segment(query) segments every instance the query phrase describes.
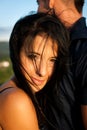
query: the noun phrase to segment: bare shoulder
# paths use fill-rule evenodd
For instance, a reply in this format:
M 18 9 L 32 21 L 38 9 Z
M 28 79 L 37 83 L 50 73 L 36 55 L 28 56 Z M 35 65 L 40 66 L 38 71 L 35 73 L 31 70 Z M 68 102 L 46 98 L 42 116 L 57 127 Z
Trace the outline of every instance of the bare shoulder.
M 38 124 L 35 108 L 29 96 L 22 90 L 16 87 L 8 87 L 10 88 L 6 88 L 4 91 L 3 90 L 1 94 L 0 92 L 0 116 L 1 114 L 0 120 L 0 124 L 3 124 L 1 125 L 7 129 L 5 130 L 8 130 L 13 129 L 11 130 L 17 129 L 21 129 L 25 130 L 26 128 L 34 130 L 33 129 L 39 130 L 38 129 Z M 15 121 L 15 125 L 14 127 L 14 123 Z M 34 124 L 35 122 L 35 126 Z
M 27 104 L 28 106 L 29 102 L 32 106 L 32 102 L 29 96 L 21 89 L 17 87 L 13 81 L 10 81 L 6 83 L 1 86 L 0 87 L 0 103 L 1 103 L 3 107 L 8 104 L 11 105 L 17 105 L 18 106 Z M 22 101 L 22 105 L 21 103 Z
M 26 102 L 27 104 L 30 103 L 32 104 L 31 100 L 27 94 L 21 89 L 17 87 L 14 87 L 14 84 L 13 86 L 11 85 L 6 85 L 6 84 L 0 87 L 1 90 L 0 91 L 0 104 L 1 102 L 3 107 L 8 104 L 11 105 L 19 105 L 17 106 L 24 105 Z M 22 105 L 21 103 L 22 101 Z
M 33 104 L 31 100 L 27 94 L 22 90 L 16 87 L 7 87 L 9 88 L 4 88 L 6 89 L 2 90 L 2 93 L 0 95 L 0 100 L 1 98 L 0 102 L 2 102 L 2 106 L 4 107 L 6 105 L 11 105 L 11 108 L 13 105 L 13 108 L 16 104 L 16 108 L 18 105 L 18 107 L 22 107 L 20 106 L 31 104 L 32 105 Z

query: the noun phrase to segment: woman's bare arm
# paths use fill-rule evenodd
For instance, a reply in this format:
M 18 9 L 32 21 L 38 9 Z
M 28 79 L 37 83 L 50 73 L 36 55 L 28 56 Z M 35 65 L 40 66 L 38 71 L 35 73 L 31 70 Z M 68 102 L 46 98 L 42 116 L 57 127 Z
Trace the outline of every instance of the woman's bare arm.
M 21 90 L 17 88 L 13 88 L 9 90 L 8 90 L 2 94 L 2 99 L 1 97 L 2 103 L 2 105 L 0 105 L 1 109 L 0 107 L 0 115 L 1 115 L 0 119 L 0 123 L 3 129 L 4 130 L 39 130 L 38 123 L 38 122 L 35 109 L 33 104 L 30 98 Z

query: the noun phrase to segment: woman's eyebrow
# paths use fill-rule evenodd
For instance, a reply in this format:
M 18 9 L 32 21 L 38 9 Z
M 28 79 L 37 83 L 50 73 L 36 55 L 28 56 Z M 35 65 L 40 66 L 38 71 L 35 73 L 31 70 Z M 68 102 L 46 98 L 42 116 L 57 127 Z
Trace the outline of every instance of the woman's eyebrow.
M 53 59 L 56 59 L 57 61 L 58 57 L 56 56 L 52 57 L 49 58 Z
M 33 51 L 29 53 L 32 54 L 40 55 L 40 53 Z
M 41 56 L 39 55 L 43 55 L 37 52 L 33 51 L 29 53 L 31 54 L 35 54 Z M 58 59 L 58 56 L 51 56 L 53 57 L 49 57 L 52 58 Z

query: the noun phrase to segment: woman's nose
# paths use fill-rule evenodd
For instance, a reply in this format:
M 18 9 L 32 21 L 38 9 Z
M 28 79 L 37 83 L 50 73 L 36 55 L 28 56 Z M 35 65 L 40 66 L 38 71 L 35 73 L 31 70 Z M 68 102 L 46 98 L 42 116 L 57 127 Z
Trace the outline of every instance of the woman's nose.
M 45 61 L 41 61 L 38 67 L 38 70 L 37 71 L 39 76 L 45 76 L 47 73 L 47 63 Z

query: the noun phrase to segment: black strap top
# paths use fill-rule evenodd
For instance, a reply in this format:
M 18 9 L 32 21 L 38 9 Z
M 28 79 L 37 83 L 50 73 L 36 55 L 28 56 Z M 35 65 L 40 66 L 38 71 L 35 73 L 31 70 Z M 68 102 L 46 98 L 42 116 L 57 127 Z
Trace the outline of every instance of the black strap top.
M 8 89 L 12 88 L 14 87 L 7 87 L 9 88 L 5 88 L 0 91 L 0 93 L 1 93 Z

